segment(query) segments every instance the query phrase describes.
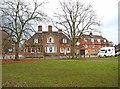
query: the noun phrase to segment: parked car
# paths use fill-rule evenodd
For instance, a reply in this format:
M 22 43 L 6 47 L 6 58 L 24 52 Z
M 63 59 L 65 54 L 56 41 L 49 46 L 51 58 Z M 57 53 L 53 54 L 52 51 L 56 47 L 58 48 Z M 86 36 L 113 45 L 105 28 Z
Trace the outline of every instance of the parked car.
M 120 51 L 118 52 L 117 53 L 116 51 L 115 56 L 120 56 Z
M 113 47 L 104 47 L 100 49 L 98 53 L 98 57 L 106 57 L 111 56 L 109 57 L 114 56 L 115 56 L 115 48 Z

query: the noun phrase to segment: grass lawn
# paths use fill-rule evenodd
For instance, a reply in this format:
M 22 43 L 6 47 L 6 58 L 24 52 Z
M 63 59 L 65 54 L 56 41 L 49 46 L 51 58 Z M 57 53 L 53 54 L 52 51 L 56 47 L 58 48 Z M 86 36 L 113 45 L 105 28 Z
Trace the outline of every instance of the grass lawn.
M 114 57 L 110 58 L 94 58 L 78 60 L 42 60 L 44 59 L 31 62 L 20 63 L 12 64 L 8 64 L 2 65 L 2 79 L 3 77 L 2 86 L 5 87 L 77 87 L 75 86 L 80 87 L 118 87 L 118 59 L 117 57 Z

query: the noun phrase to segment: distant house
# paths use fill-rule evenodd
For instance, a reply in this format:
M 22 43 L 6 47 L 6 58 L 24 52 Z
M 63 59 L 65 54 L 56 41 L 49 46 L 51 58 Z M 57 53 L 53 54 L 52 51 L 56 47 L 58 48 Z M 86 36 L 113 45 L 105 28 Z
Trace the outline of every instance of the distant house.
M 25 41 L 24 46 L 24 56 L 27 57 L 40 57 L 44 56 L 59 55 L 57 56 L 62 55 L 69 55 L 67 54 L 71 55 L 72 54 L 71 47 L 70 39 L 65 35 L 61 32 L 63 31 L 59 29 L 58 31 L 52 31 L 52 26 L 49 25 L 48 27 L 48 31 L 42 31 L 42 26 L 38 26 L 38 32 L 33 35 L 32 37 Z M 107 39 L 102 37 L 103 36 L 94 35 L 91 33 L 88 35 L 82 34 L 76 45 L 77 46 L 76 49 L 76 54 L 81 55 L 79 54 L 84 55 L 88 55 L 97 54 L 99 50 L 102 47 L 106 47 L 110 45 L 108 45 L 108 41 Z
M 97 54 L 101 47 L 108 47 L 109 46 L 108 41 L 107 39 L 103 37 L 98 35 L 93 35 L 91 32 L 89 35 L 83 34 L 81 35 L 81 39 L 79 39 L 78 43 L 79 41 L 79 44 L 78 48 L 80 49 L 78 49 L 80 52 L 84 52 L 85 55 L 92 55 Z

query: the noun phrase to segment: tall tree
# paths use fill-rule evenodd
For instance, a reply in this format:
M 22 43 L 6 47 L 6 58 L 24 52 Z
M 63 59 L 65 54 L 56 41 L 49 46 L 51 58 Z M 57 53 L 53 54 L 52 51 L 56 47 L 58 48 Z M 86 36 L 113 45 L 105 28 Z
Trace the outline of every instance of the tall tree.
M 10 38 L 11 38 L 15 45 L 15 59 L 18 60 L 19 58 L 18 54 L 19 52 L 19 46 L 21 41 L 25 40 L 25 38 L 31 35 L 31 32 L 35 31 L 33 25 L 36 21 L 42 21 L 44 20 L 46 16 L 41 10 L 42 6 L 43 6 L 44 2 L 43 2 L 39 4 L 35 1 L 33 0 L 33 2 L 32 3 L 28 3 L 27 0 L 2 0 L 2 2 L 0 6 L 0 12 L 2 13 L 0 17 L 1 18 L 2 18 L 0 26 L 3 30 L 5 30 L 10 34 Z
M 54 25 L 56 28 L 61 27 L 65 35 L 66 34 L 68 36 L 71 41 L 72 51 L 72 58 L 76 57 L 75 56 L 75 52 L 76 44 L 78 40 L 83 32 L 90 29 L 95 28 L 95 27 L 100 25 L 100 21 L 97 20 L 97 17 L 91 5 L 87 5 L 80 3 L 82 2 L 69 0 L 66 2 L 60 2 L 60 9 L 59 7 L 57 11 L 59 11 L 55 13 L 55 18 Z

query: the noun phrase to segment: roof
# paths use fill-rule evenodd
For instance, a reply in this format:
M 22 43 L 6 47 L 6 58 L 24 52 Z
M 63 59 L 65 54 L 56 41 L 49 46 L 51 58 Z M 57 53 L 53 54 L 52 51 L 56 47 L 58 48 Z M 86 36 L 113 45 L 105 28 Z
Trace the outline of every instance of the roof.
M 102 37 L 103 36 L 95 35 L 89 35 L 83 34 L 82 37 L 88 39 L 103 39 L 101 40 L 107 39 Z
M 50 34 L 55 35 L 59 37 L 59 43 L 62 43 L 62 39 L 64 38 L 68 40 L 67 44 L 68 43 L 70 43 L 70 42 L 69 38 L 62 33 L 60 33 L 57 31 L 47 32 L 49 31 L 42 31 L 42 33 L 38 33 L 38 32 L 34 34 L 31 38 L 26 41 L 27 43 L 28 41 L 31 45 L 33 43 L 33 39 L 38 38 L 39 40 L 39 44 L 42 40 L 43 37 L 43 40 L 45 36 L 50 35 Z

